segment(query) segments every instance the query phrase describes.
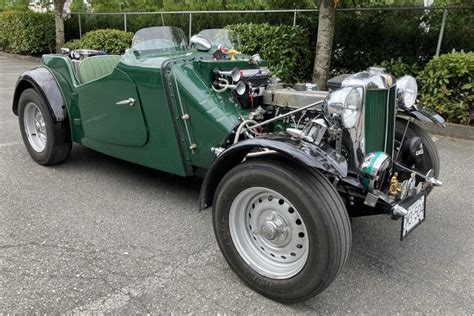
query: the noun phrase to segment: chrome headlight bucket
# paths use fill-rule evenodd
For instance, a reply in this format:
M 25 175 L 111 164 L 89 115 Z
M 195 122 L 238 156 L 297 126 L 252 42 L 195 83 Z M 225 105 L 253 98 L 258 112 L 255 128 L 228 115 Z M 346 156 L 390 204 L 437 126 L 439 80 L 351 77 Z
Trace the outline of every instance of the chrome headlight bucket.
M 345 128 L 350 129 L 355 127 L 359 119 L 361 112 L 363 100 L 361 94 L 357 88 L 352 87 L 348 86 L 333 92 L 328 96 L 325 102 L 324 108 L 325 114 L 331 117 L 335 116 L 339 117 L 344 127 Z
M 390 174 L 391 158 L 386 153 L 378 151 L 380 152 L 372 152 L 367 155 L 364 159 L 359 168 L 360 170 L 359 179 L 362 185 L 368 190 L 381 189 L 383 185 L 388 179 Z
M 400 108 L 405 109 L 409 109 L 415 105 L 418 91 L 418 87 L 415 78 L 411 76 L 406 75 L 398 79 L 396 83 L 397 89 L 397 103 Z

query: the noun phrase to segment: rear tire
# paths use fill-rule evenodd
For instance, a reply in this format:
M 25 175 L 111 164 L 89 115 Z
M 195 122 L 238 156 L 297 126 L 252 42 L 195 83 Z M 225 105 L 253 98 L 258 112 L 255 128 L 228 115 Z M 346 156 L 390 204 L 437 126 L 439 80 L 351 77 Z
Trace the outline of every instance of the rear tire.
M 31 157 L 38 163 L 42 165 L 52 165 L 60 163 L 67 159 L 71 151 L 72 143 L 68 127 L 60 127 L 55 124 L 49 108 L 41 95 L 35 89 L 25 89 L 22 93 L 19 99 L 18 115 L 21 134 L 25 145 Z
M 256 291 L 274 300 L 288 303 L 306 300 L 320 293 L 330 285 L 340 272 L 348 257 L 351 245 L 351 231 L 349 219 L 345 206 L 333 185 L 318 171 L 287 163 L 268 160 L 254 160 L 237 165 L 225 175 L 218 187 L 214 198 L 213 217 L 214 232 L 220 248 L 227 262 L 237 275 Z

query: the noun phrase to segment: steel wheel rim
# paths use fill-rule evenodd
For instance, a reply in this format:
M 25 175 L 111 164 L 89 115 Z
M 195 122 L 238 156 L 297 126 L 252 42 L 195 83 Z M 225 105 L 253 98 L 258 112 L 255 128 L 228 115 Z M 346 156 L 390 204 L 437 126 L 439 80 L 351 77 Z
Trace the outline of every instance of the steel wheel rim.
M 47 135 L 46 124 L 42 113 L 36 104 L 30 102 L 26 104 L 23 117 L 25 133 L 27 137 L 29 143 L 33 149 L 37 152 L 41 152 L 45 149 L 47 141 Z
M 285 279 L 290 278 L 299 273 L 306 264 L 309 253 L 309 241 L 306 227 L 298 211 L 285 197 L 273 190 L 262 187 L 251 187 L 239 193 L 235 198 L 230 208 L 229 219 L 229 229 L 235 247 L 243 260 L 257 272 L 263 276 L 275 279 Z

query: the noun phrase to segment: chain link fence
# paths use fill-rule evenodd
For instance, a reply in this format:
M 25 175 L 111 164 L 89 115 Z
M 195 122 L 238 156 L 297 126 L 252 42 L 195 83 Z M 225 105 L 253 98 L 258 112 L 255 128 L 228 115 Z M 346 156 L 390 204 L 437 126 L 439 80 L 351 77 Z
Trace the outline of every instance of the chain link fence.
M 262 23 L 296 25 L 303 26 L 313 33 L 317 26 L 317 9 L 295 9 L 293 10 L 260 10 L 198 11 L 139 12 L 109 13 L 72 13 L 66 23 L 67 39 L 81 38 L 84 33 L 101 28 L 111 28 L 134 32 L 143 27 L 162 25 L 170 25 L 179 27 L 188 32 L 189 37 L 203 29 L 224 27 L 229 24 L 242 23 Z M 434 36 L 436 43 L 431 43 L 435 48 L 432 55 L 437 55 L 442 51 L 446 52 L 453 48 L 462 49 L 458 46 L 469 43 L 451 43 L 450 39 L 457 37 L 456 23 L 459 16 L 463 16 L 467 23 L 471 24 L 469 36 L 473 36 L 474 30 L 472 26 L 474 7 L 395 7 L 373 8 L 345 8 L 337 10 L 337 20 L 351 18 L 360 19 L 363 15 L 381 18 L 387 17 L 386 23 L 390 23 L 389 18 L 397 22 L 394 16 L 403 17 L 402 23 L 407 22 L 411 25 L 418 23 L 418 32 L 426 34 L 432 41 Z M 451 47 L 443 48 L 443 41 L 446 37 Z M 465 50 L 473 50 L 468 44 Z
M 360 71 L 376 64 L 391 62 L 402 63 L 417 70 L 434 56 L 455 50 L 474 51 L 474 6 L 455 7 L 398 7 L 337 9 L 336 27 L 333 48 L 332 68 L 339 72 Z M 102 13 L 72 13 L 66 21 L 66 40 L 81 38 L 86 32 L 107 28 L 118 29 L 134 32 L 144 27 L 165 25 L 180 27 L 190 36 L 208 28 L 222 28 L 232 24 L 245 23 L 267 23 L 273 25 L 286 25 L 300 27 L 308 32 L 310 42 L 305 44 L 315 48 L 317 36 L 318 16 L 317 10 L 306 9 L 297 10 L 197 11 L 151 12 Z

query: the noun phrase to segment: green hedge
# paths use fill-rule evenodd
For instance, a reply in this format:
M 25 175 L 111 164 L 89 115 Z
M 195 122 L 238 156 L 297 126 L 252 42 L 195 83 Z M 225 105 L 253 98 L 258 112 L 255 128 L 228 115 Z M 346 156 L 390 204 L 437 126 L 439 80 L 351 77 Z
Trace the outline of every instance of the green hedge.
M 112 29 L 104 29 L 86 33 L 80 40 L 75 40 L 67 42 L 64 46 L 73 49 L 77 49 L 81 48 L 101 50 L 111 54 L 122 54 L 125 50 L 131 46 L 133 35 L 133 33 Z
M 38 54 L 55 52 L 55 33 L 54 16 L 50 14 L 35 13 L 27 11 L 23 12 L 7 11 L 5 12 L 0 12 L 0 46 L 2 50 L 13 53 L 22 54 Z
M 419 102 L 441 114 L 449 121 L 454 123 L 469 124 L 471 113 L 474 113 L 474 52 L 457 52 L 453 50 L 451 53 L 441 55 L 432 59 L 419 74 L 417 78 L 420 86 Z
M 391 58 L 390 60 L 384 61 L 382 63 L 373 65 L 379 67 L 383 67 L 389 73 L 396 77 L 400 77 L 406 75 L 411 75 L 416 77 L 422 68 L 419 64 L 415 63 L 410 64 L 403 61 L 403 59 L 399 57 L 398 59 Z
M 233 24 L 226 27 L 239 33 L 241 41 L 243 53 L 250 54 L 259 53 L 261 57 L 269 61 L 273 74 L 288 82 L 295 82 L 308 77 L 308 71 L 311 67 L 310 63 L 312 51 L 307 30 L 298 26 L 294 27 L 285 25 L 273 26 L 267 23 L 259 24 L 248 23 L 246 24 Z

